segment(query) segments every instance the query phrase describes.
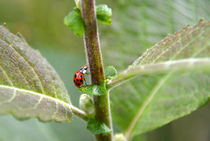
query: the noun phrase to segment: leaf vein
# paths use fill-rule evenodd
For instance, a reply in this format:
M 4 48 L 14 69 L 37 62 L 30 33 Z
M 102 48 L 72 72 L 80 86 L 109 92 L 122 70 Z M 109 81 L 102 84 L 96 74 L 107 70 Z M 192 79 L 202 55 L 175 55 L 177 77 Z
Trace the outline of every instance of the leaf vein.
M 6 43 L 20 56 L 25 62 L 26 63 L 30 66 L 30 68 L 34 73 L 39 81 L 38 81 L 40 84 L 40 86 L 42 93 L 45 93 L 43 85 L 40 77 L 36 71 L 32 66 L 30 62 L 25 58 L 20 54 L 22 53 L 20 53 L 15 49 L 15 45 L 14 44 L 10 44 L 7 40 L 5 40 L 0 37 L 1 40 Z
M 7 80 L 11 86 L 15 86 L 14 85 L 11 79 L 7 74 L 3 67 L 0 65 L 0 69 L 2 70 L 3 74 L 7 79 Z
M 69 103 L 67 103 L 63 101 L 47 95 L 44 95 L 40 93 L 34 91 L 22 89 L 16 87 L 3 85 L 0 85 L 0 88 L 11 89 L 11 90 L 15 90 L 20 92 L 29 93 L 30 96 L 30 94 L 33 95 L 41 97 L 52 100 L 53 101 L 62 105 L 67 108 L 71 110 L 71 104 Z
M 127 139 L 129 139 L 132 133 L 132 132 L 137 125 L 138 124 L 136 124 L 142 115 L 147 106 L 149 105 L 153 98 L 156 94 L 160 88 L 161 88 L 165 81 L 167 81 L 173 73 L 169 73 L 167 74 L 162 78 L 159 81 L 151 92 L 148 97 L 145 101 L 142 106 L 134 117 L 128 127 L 125 133 L 125 137 L 126 135 Z M 208 42 L 207 45 L 203 46 L 200 50 L 200 51 L 197 52 L 190 57 L 193 57 L 197 55 L 204 50 L 209 47 L 209 46 Z M 177 56 L 183 49 L 187 48 L 189 44 L 187 44 L 176 53 L 170 60 L 171 60 Z M 201 35 L 200 33 L 198 37 Z
M 14 89 L 13 95 L 12 95 L 10 99 L 9 97 L 9 99 L 4 101 L 0 103 L 0 105 L 12 102 L 16 96 L 16 89 Z

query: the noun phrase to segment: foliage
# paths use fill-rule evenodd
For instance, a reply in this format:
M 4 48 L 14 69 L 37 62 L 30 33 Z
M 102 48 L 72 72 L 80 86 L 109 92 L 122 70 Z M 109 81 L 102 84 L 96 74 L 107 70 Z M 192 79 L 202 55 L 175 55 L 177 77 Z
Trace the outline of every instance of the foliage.
M 1 77 L 0 82 L 0 104 L 1 102 L 0 114 L 12 114 L 19 119 L 23 119 L 31 117 L 36 117 L 43 121 L 48 121 L 52 120 L 62 122 L 70 120 L 72 115 L 71 109 L 69 109 L 67 105 L 70 104 L 70 100 L 68 96 L 67 90 L 65 88 L 63 83 L 58 76 L 55 71 L 48 63 L 40 54 L 40 53 L 30 48 L 23 38 L 13 34 L 8 31 L 4 26 L 0 26 L 0 60 L 1 65 L 0 70 Z
M 88 95 L 87 94 L 83 94 L 80 96 L 80 100 L 79 103 L 80 107 L 84 112 L 85 110 L 85 112 L 89 118 L 94 118 L 95 114 L 95 110 L 94 105 L 92 98 Z
M 108 80 L 109 79 L 113 78 L 117 76 L 117 72 L 116 68 L 113 67 L 113 66 L 109 66 L 105 68 L 105 76 Z
M 204 104 L 208 102 L 210 95 L 208 86 L 210 81 L 209 79 L 209 71 L 205 72 L 203 71 L 202 67 L 198 67 L 198 71 L 188 71 L 184 73 L 174 73 L 173 70 L 168 70 L 169 73 L 163 72 L 164 68 L 173 68 L 169 63 L 165 63 L 165 65 L 160 65 L 160 67 L 154 66 L 159 62 L 163 62 L 169 60 L 174 60 L 183 58 L 200 57 L 208 57 L 208 52 L 210 45 L 209 39 L 210 27 L 210 22 L 201 21 L 197 26 L 187 26 L 174 34 L 167 37 L 151 48 L 144 53 L 130 66 L 123 72 L 121 74 L 131 72 L 128 70 L 145 69 L 150 75 L 145 76 L 141 75 L 138 79 L 125 84 L 123 88 L 118 88 L 116 93 L 114 93 L 112 97 L 113 105 L 113 114 L 116 121 L 126 132 L 130 137 L 130 134 L 134 135 L 146 132 L 163 125 L 173 120 L 188 114 L 200 107 Z M 192 61 L 183 63 L 183 67 L 195 65 Z M 145 67 L 141 68 L 136 66 L 141 66 L 145 64 L 151 64 L 151 68 L 149 72 L 149 67 Z M 160 75 L 151 75 L 159 68 L 163 70 L 159 71 Z M 129 91 L 123 94 L 125 88 Z M 182 68 L 179 64 L 175 68 Z M 135 93 L 128 93 L 133 92 Z
M 109 79 L 107 82 L 111 92 L 111 104 L 114 121 L 121 129 L 127 139 L 131 140 L 133 136 L 147 132 L 164 125 L 176 119 L 189 114 L 202 106 L 208 102 L 210 97 L 208 85 L 209 85 L 209 50 L 210 44 L 209 40 L 210 30 L 210 25 L 208 21 L 202 21 L 195 26 L 188 26 L 180 30 L 174 34 L 168 36 L 148 50 L 145 49 L 164 37 L 168 32 L 172 33 L 184 25 L 195 23 L 202 16 L 208 19 L 208 10 L 205 5 L 209 5 L 209 1 L 191 1 L 187 0 L 181 1 L 155 1 L 150 0 L 146 1 L 141 1 L 135 0 L 131 2 L 119 0 L 120 1 L 113 2 L 122 5 L 119 9 L 114 9 L 117 16 L 114 17 L 112 29 L 109 33 L 103 33 L 105 40 L 101 43 L 107 47 L 104 48 L 106 64 L 111 64 L 124 71 L 117 74 L 116 69 L 111 67 L 108 68 L 105 75 Z M 0 39 L 0 46 L 5 48 L 1 53 L 3 54 L 0 60 L 1 64 L 6 67 L 6 71 L 2 73 L 0 100 L 3 104 L 3 108 L 0 107 L 0 113 L 11 113 L 20 118 L 37 117 L 42 120 L 47 121 L 51 120 L 60 121 L 67 121 L 71 119 L 70 103 L 67 92 L 61 80 L 52 68 L 41 55 L 28 46 L 24 39 L 10 33 L 2 27 L 0 32 L 4 29 L 8 34 L 3 35 L 3 39 Z M 65 18 L 65 24 L 77 32 L 74 32 L 81 36 L 84 32 L 84 26 L 79 9 L 75 10 Z M 105 91 L 104 85 L 102 86 L 91 85 L 91 86 L 78 88 L 83 92 L 93 95 L 99 95 Z M 97 127 L 104 127 L 104 123 L 96 124 L 99 122 L 94 120 L 90 123 L 89 120 L 88 128 L 95 134 L 103 133 L 104 128 Z M 41 70 L 38 74 L 43 81 L 38 79 L 32 70 Z M 59 116 L 50 116 L 50 113 L 56 109 Z M 26 83 L 25 78 L 33 78 L 31 82 Z M 44 109 L 48 111 L 39 111 L 43 108 L 36 107 L 43 104 Z M 18 59 L 18 68 L 12 59 Z M 25 62 L 21 60 L 31 61 L 30 56 L 35 62 Z M 64 118 L 66 110 L 69 112 L 68 116 Z M 110 37 L 116 39 L 115 42 L 110 41 Z M 18 52 L 13 51 L 16 48 L 21 50 Z M 6 41 L 7 37 L 14 40 Z M 120 132 L 120 138 L 125 137 Z M 99 21 L 104 19 L 97 16 Z M 39 61 L 45 63 L 37 65 Z M 49 71 L 44 69 L 49 66 Z M 136 26 L 130 26 L 132 22 Z M 143 51 L 144 53 L 138 58 L 137 58 Z M 112 10 L 107 7 L 106 11 Z M 111 17 L 106 19 L 110 22 Z M 111 14 L 105 13 L 107 17 Z M 131 64 L 131 63 L 136 57 L 137 59 Z M 12 54 L 11 59 L 8 53 Z M 12 78 L 10 83 L 8 78 Z M 103 6 L 101 12 L 103 15 Z M 183 11 L 183 7 L 187 9 Z M 45 103 L 53 103 L 49 105 Z
M 82 87 L 77 88 L 84 93 L 86 93 L 90 95 L 92 95 L 99 96 L 104 94 L 104 92 L 106 92 L 105 84 L 100 84 L 102 85 L 90 85 Z
M 83 35 L 85 31 L 85 27 L 83 19 L 82 20 L 81 9 L 79 8 L 74 8 L 64 19 L 64 24 L 70 28 L 73 32 L 74 33 L 79 36 L 83 36 Z M 112 9 L 105 4 L 101 4 L 96 6 L 96 12 L 97 20 L 103 24 L 110 25 L 112 24 Z
M 84 23 L 82 19 L 80 9 L 76 8 L 74 8 L 73 11 L 70 12 L 64 19 L 64 24 L 68 26 L 73 32 L 74 33 L 79 36 L 83 36 L 85 28 Z
M 97 20 L 103 24 L 108 24 L 108 25 L 112 24 L 112 18 L 111 20 L 112 16 L 112 9 L 106 5 L 104 4 L 100 4 L 102 5 L 97 5 L 96 8 L 96 12 Z
M 107 125 L 94 119 L 89 119 L 88 122 L 87 129 L 92 132 L 92 133 L 97 135 L 98 134 L 104 134 L 105 135 L 111 132 L 111 130 L 106 126 Z

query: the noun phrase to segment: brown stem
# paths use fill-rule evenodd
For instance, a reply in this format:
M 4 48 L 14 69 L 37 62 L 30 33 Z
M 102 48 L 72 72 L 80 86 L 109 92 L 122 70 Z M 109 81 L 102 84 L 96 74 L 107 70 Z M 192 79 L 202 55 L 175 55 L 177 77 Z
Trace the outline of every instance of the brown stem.
M 92 84 L 97 85 L 103 84 L 105 79 L 101 52 L 97 27 L 96 17 L 95 8 L 95 0 L 81 0 L 82 15 L 85 25 L 85 33 L 84 40 L 86 52 L 86 54 L 90 69 L 91 77 Z M 96 119 L 99 121 L 105 123 L 112 131 L 111 115 L 110 111 L 109 96 L 108 91 L 101 96 L 93 96 L 96 113 Z M 105 135 L 100 134 L 96 136 L 97 141 L 112 141 L 112 133 Z

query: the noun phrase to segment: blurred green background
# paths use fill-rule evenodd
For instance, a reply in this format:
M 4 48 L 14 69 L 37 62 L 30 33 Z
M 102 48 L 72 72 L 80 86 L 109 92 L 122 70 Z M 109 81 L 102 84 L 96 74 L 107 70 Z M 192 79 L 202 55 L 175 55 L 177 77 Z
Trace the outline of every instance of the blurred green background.
M 193 24 L 197 23 L 199 19 L 204 18 L 210 20 L 210 0 L 121 0 L 110 1 L 100 0 L 96 0 L 98 4 L 106 3 L 113 8 L 113 26 L 108 26 L 100 25 L 101 42 L 105 64 L 110 65 L 114 65 L 118 70 L 122 70 L 136 58 L 145 50 L 168 34 L 172 33 L 184 26 L 188 24 Z M 6 23 L 8 27 L 13 33 L 20 32 L 26 39 L 33 48 L 40 50 L 43 56 L 49 61 L 59 74 L 67 87 L 73 104 L 78 105 L 80 92 L 76 90 L 72 82 L 72 77 L 77 69 L 85 64 L 85 55 L 82 38 L 76 37 L 63 23 L 63 19 L 74 6 L 74 0 L 0 0 L 0 24 Z M 90 141 L 95 139 L 86 129 L 85 123 L 79 119 L 75 117 L 72 123 L 41 123 L 35 119 L 31 119 L 26 121 L 18 121 L 10 116 L 0 116 L 0 141 Z M 210 104 L 190 115 L 175 121 L 163 127 L 148 133 L 144 136 L 138 136 L 133 139 L 137 141 L 210 141 Z M 115 126 L 116 130 L 119 131 L 118 127 Z

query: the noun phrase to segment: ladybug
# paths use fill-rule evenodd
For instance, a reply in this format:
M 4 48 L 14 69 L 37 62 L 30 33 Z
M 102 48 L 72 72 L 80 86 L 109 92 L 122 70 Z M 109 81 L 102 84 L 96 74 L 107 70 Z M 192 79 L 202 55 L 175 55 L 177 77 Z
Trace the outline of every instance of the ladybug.
M 86 75 L 84 74 L 89 75 L 89 73 L 87 73 L 88 66 L 86 65 L 84 66 L 81 68 L 79 68 L 81 69 L 77 71 L 74 76 L 73 80 L 76 87 L 80 87 L 83 85 L 84 81 L 86 86 L 86 81 L 84 75 Z

